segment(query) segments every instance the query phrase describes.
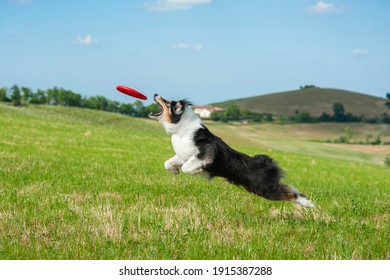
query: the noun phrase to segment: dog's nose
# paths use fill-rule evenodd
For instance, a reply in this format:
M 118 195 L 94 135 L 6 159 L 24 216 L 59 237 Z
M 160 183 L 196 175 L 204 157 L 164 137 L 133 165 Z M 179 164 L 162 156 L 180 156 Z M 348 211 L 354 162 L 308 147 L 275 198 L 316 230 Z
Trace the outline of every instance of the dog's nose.
M 158 94 L 156 92 L 154 95 L 154 98 L 158 97 Z

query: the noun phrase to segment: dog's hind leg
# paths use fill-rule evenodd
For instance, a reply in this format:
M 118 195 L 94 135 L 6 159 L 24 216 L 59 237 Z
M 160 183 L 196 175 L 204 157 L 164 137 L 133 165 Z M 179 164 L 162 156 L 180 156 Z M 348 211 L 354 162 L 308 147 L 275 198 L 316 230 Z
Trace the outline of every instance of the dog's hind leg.
M 279 183 L 274 187 L 267 189 L 263 189 L 260 195 L 267 199 L 279 201 L 289 201 L 294 202 L 301 205 L 305 207 L 313 208 L 314 207 L 314 203 L 306 198 L 306 195 L 297 190 L 295 187 L 289 186 Z
M 192 175 L 197 175 L 204 171 L 203 170 L 202 168 L 206 165 L 205 164 L 202 160 L 199 160 L 197 156 L 193 155 L 195 156 L 190 157 L 183 165 L 181 168 L 184 173 Z

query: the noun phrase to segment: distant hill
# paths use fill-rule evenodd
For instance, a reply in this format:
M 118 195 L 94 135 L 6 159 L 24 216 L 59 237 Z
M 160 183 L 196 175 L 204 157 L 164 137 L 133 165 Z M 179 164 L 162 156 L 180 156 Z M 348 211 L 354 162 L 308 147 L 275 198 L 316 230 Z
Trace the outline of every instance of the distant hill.
M 333 104 L 338 102 L 343 104 L 346 111 L 358 116 L 363 115 L 367 117 L 372 117 L 380 115 L 382 113 L 390 113 L 390 109 L 385 106 L 386 99 L 376 97 L 346 90 L 313 87 L 309 88 L 291 91 L 275 93 L 215 103 L 213 105 L 224 107 L 231 105 L 236 105 L 240 108 L 247 109 L 253 112 L 262 113 L 270 113 L 276 115 L 282 115 L 286 116 L 298 113 L 308 113 L 313 116 L 319 116 L 324 112 L 329 114 L 333 114 Z

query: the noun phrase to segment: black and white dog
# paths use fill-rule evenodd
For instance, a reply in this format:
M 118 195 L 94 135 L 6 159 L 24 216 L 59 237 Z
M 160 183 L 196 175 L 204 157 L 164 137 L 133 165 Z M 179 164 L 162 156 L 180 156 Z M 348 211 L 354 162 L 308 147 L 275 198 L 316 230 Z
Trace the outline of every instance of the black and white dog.
M 180 169 L 187 174 L 196 175 L 200 175 L 209 179 L 216 176 L 224 177 L 232 183 L 243 187 L 248 191 L 270 200 L 294 202 L 306 207 L 314 207 L 314 205 L 304 194 L 300 192 L 292 186 L 288 186 L 280 182 L 283 172 L 273 160 L 266 155 L 257 155 L 252 157 L 234 150 L 219 138 L 214 135 L 204 126 L 199 118 L 195 115 L 190 106 L 191 104 L 187 100 L 173 101 L 166 100 L 155 93 L 154 100 L 160 105 L 161 111 L 157 113 L 150 113 L 148 117 L 158 120 L 164 127 L 167 133 L 172 135 L 171 138 L 173 148 L 176 154 L 165 162 L 165 168 L 173 174 L 178 174 Z

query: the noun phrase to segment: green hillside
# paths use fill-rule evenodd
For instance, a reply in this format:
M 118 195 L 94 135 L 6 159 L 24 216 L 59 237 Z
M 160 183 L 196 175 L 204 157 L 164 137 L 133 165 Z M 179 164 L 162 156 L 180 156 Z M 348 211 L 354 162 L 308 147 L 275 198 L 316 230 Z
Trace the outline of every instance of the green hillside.
M 269 94 L 227 101 L 213 104 L 218 106 L 225 107 L 234 104 L 241 108 L 251 110 L 249 111 L 260 113 L 271 113 L 275 115 L 293 115 L 297 112 L 302 113 L 309 113 L 313 116 L 319 116 L 324 112 L 329 114 L 333 113 L 332 105 L 338 102 L 343 104 L 346 111 L 358 116 L 363 115 L 366 117 L 374 117 L 386 112 L 390 114 L 390 110 L 385 105 L 385 99 L 350 91 L 336 89 L 320 88 L 308 88 L 298 90 Z
M 388 188 L 389 168 L 360 151 L 346 149 L 328 144 L 312 142 L 308 147 L 303 139 L 331 137 L 343 130 L 340 124 L 336 127 L 316 126 L 317 132 L 302 139 L 300 135 L 311 126 L 263 124 L 242 126 L 217 123 L 210 125 L 210 129 L 234 147 L 251 155 L 265 153 L 276 159 L 287 175 L 283 182 L 296 186 L 317 204 L 315 209 L 308 209 L 286 202 L 271 202 L 249 193 L 219 178 L 210 181 L 197 177 L 181 174 L 174 176 L 164 169 L 164 161 L 173 155 L 170 139 L 158 122 L 94 110 L 56 106 L 28 106 L 16 107 L 0 102 L 0 259 L 123 259 L 127 260 L 196 259 L 255 259 L 390 259 L 389 231 L 390 195 Z M 384 126 L 359 126 L 353 130 L 374 131 Z

